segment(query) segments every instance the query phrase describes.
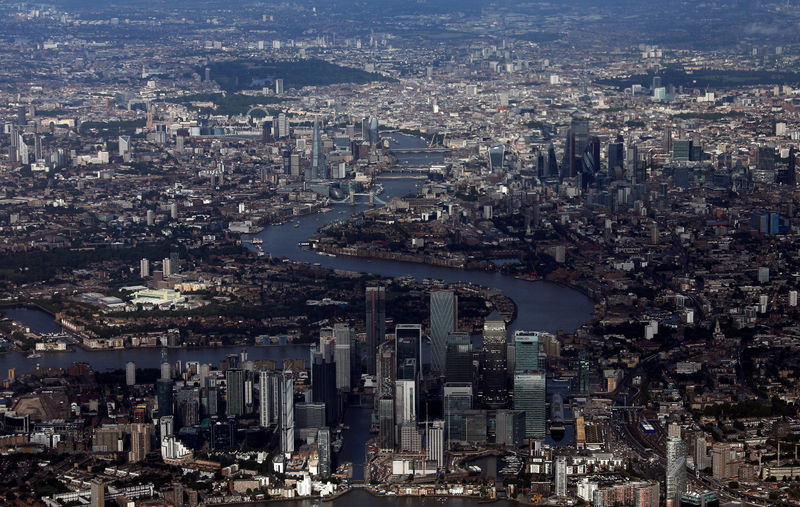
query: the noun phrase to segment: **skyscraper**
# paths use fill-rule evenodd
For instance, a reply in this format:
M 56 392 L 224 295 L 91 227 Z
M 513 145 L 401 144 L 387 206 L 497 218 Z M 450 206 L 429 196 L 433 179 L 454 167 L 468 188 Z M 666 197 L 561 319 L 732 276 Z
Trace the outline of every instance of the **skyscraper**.
M 540 362 L 540 350 L 539 333 L 519 330 L 514 333 L 515 357 L 515 372 L 535 371 L 539 371 L 543 368 Z
M 287 454 L 294 452 L 294 383 L 293 378 L 290 373 L 284 372 L 281 377 L 280 392 L 280 421 L 281 439 L 280 444 L 282 453 Z
M 506 383 L 507 367 L 507 339 L 505 322 L 497 312 L 493 312 L 484 322 L 482 369 L 482 398 L 484 403 L 491 408 L 501 408 L 508 402 L 508 398 Z
M 686 443 L 682 438 L 673 436 L 667 439 L 666 448 L 667 461 L 666 466 L 666 503 L 667 507 L 674 507 L 679 505 L 681 495 L 685 492 L 687 480 L 686 469 Z
M 129 454 L 129 461 L 133 463 L 144 461 L 147 455 L 150 451 L 150 443 L 153 428 L 150 424 L 140 423 L 135 423 L 131 425 L 131 450 Z
M 231 368 L 226 371 L 227 400 L 226 413 L 228 417 L 235 417 L 244 415 L 245 411 L 244 390 L 244 371 L 237 368 Z
M 156 384 L 158 411 L 158 416 L 161 417 L 167 415 L 171 416 L 174 415 L 173 410 L 173 387 L 171 379 L 158 379 Z
M 318 118 L 315 118 L 313 126 L 312 143 L 312 153 L 311 168 L 312 178 L 319 180 L 326 179 L 327 176 L 321 136 L 319 122 Z
M 562 167 L 561 176 L 562 179 L 576 176 L 581 170 L 583 155 L 588 144 L 589 132 L 589 119 L 581 115 L 574 115 L 571 121 L 570 129 L 567 132 L 567 136 L 564 155 L 564 163 Z
M 442 467 L 444 463 L 444 421 L 440 420 L 436 420 L 427 425 L 426 426 L 426 443 L 425 441 L 427 458 L 430 460 L 436 461 L 438 467 Z
M 312 372 L 312 400 L 316 403 L 324 403 L 326 408 L 326 420 L 328 425 L 334 425 L 338 422 L 339 414 L 339 402 L 337 388 L 336 364 L 317 353 L 313 355 Z
M 514 375 L 514 410 L 525 411 L 525 437 L 529 439 L 544 439 L 546 431 L 546 413 L 545 409 L 546 379 L 544 372 L 518 373 Z
M 417 388 L 415 380 L 404 380 L 400 379 L 395 382 L 395 423 L 398 425 L 408 422 L 416 422 L 417 418 Z
M 377 386 L 377 395 L 378 399 L 384 396 L 394 396 L 394 382 L 396 378 L 395 371 L 395 353 L 393 343 L 385 342 L 378 347 L 378 357 L 376 378 Z
M 280 375 L 275 372 L 267 371 L 259 371 L 259 415 L 260 425 L 265 428 L 278 422 L 278 416 L 280 408 L 279 399 L 279 389 Z
M 472 383 L 474 379 L 473 364 L 473 351 L 471 338 L 468 333 L 450 333 L 448 336 L 445 364 L 445 382 L 450 383 L 455 382 Z
M 126 386 L 132 386 L 136 384 L 136 368 L 135 363 L 129 361 L 126 365 Z
M 385 396 L 379 399 L 378 407 L 379 429 L 379 438 L 378 442 L 381 450 L 393 450 L 395 445 L 395 429 L 394 406 L 394 399 L 389 396 Z
M 336 388 L 344 392 L 350 392 L 354 383 L 358 379 L 354 373 L 355 364 L 357 357 L 355 353 L 355 330 L 344 324 L 335 324 L 333 332 L 335 342 L 334 351 L 334 359 L 336 366 Z
M 473 405 L 473 387 L 471 383 L 446 383 L 443 388 L 443 413 L 445 420 L 446 437 L 448 441 L 453 440 L 453 432 L 460 426 L 461 418 L 461 413 L 472 409 Z M 462 436 L 459 440 L 464 440 Z
M 318 465 L 318 472 L 321 477 L 328 477 L 331 473 L 331 437 L 330 430 L 327 426 L 317 431 L 317 440 L 318 456 L 319 460 Z
M 555 469 L 555 477 L 556 495 L 560 497 L 565 497 L 567 494 L 567 465 L 565 456 L 560 456 L 556 458 Z
M 419 382 L 421 375 L 422 353 L 422 327 L 418 324 L 398 324 L 395 329 L 395 348 L 396 368 L 395 370 L 397 379 L 413 380 Z
M 457 302 L 457 297 L 453 291 L 446 290 L 430 292 L 430 301 L 431 341 L 431 367 L 434 372 L 441 373 L 445 373 L 446 363 L 446 354 L 449 335 L 456 330 L 458 317 Z
M 368 131 L 369 141 L 371 146 L 377 146 L 380 140 L 379 135 L 379 123 L 377 117 L 371 117 L 369 121 Z
M 385 288 L 381 286 L 366 287 L 366 349 L 367 373 L 374 376 L 376 372 L 376 357 L 377 347 L 385 340 L 385 324 L 386 320 L 385 311 Z
M 616 141 L 612 143 L 609 143 L 607 156 L 608 160 L 608 170 L 609 176 L 613 179 L 617 179 L 622 177 L 624 166 L 624 144 L 621 136 L 618 136 Z

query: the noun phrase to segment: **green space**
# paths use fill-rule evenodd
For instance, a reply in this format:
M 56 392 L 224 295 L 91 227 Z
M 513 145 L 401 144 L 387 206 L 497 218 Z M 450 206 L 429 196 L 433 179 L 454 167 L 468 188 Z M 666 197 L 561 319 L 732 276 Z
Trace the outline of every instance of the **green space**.
M 133 135 L 137 128 L 143 128 L 146 124 L 146 120 L 142 118 L 143 119 L 105 122 L 93 121 L 87 121 L 80 124 L 79 130 L 81 134 L 86 134 L 95 131 L 100 136 L 105 137 L 123 135 Z
M 197 102 L 212 102 L 216 107 L 195 107 L 201 114 L 208 114 L 210 113 L 231 116 L 244 114 L 253 107 L 261 107 L 268 112 L 272 111 L 266 106 L 280 103 L 291 99 L 271 96 L 253 96 L 231 93 L 202 93 L 167 99 L 167 102 L 176 103 L 187 105 Z M 260 117 L 265 114 L 259 111 L 253 111 L 253 117 Z
M 351 83 L 362 84 L 375 81 L 394 81 L 392 78 L 354 68 L 341 66 L 317 59 L 265 61 L 253 60 L 237 60 L 213 63 L 209 65 L 212 80 L 218 83 L 222 89 L 228 92 L 234 92 L 247 89 L 259 89 L 272 86 L 275 79 L 284 79 L 284 89 L 299 88 L 306 86 L 322 86 L 343 83 Z M 204 67 L 197 71 L 202 74 Z
M 730 88 L 744 86 L 769 85 L 778 85 L 800 83 L 800 72 L 757 70 L 728 70 L 706 69 L 687 71 L 682 68 L 668 68 L 660 72 L 634 75 L 627 77 L 596 80 L 596 84 L 618 87 L 622 89 L 638 84 L 648 88 L 652 85 L 652 79 L 656 76 L 661 77 L 664 86 L 670 85 L 694 88 Z

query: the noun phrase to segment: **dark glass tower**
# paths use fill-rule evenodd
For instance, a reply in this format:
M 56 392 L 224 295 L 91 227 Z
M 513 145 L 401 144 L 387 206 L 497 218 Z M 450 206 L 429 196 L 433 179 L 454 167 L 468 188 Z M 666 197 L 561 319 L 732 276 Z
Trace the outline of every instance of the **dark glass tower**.
M 436 291 L 430 294 L 431 347 L 431 367 L 434 372 L 443 373 L 445 370 L 445 365 L 448 337 L 450 333 L 454 332 L 457 324 L 457 296 L 451 291 Z
M 366 287 L 366 351 L 367 373 L 374 376 L 376 372 L 376 356 L 377 348 L 385 339 L 385 287 Z

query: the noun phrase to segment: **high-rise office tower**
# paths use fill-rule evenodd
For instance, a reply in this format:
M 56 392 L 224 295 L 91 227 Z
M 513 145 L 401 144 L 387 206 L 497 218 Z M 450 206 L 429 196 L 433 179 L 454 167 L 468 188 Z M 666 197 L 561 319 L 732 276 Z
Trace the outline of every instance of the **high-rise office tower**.
M 355 330 L 344 324 L 335 324 L 333 332 L 335 342 L 334 351 L 334 359 L 336 366 L 336 388 L 344 392 L 350 392 L 357 378 L 355 374 L 354 369 L 357 356 L 355 353 Z
M 395 429 L 394 406 L 394 399 L 389 396 L 385 396 L 379 399 L 378 406 L 379 430 L 379 438 L 378 443 L 381 450 L 394 450 L 395 442 Z
M 502 144 L 489 148 L 489 168 L 491 172 L 495 173 L 502 170 L 503 163 L 505 154 L 505 145 Z
M 275 80 L 275 92 L 278 96 L 284 93 L 284 80 L 279 78 Z
M 287 454 L 294 452 L 294 383 L 292 375 L 285 371 L 281 376 L 280 391 L 280 421 L 281 439 L 280 444 L 282 453 Z
M 156 384 L 158 411 L 158 416 L 161 417 L 167 415 L 174 415 L 173 410 L 173 385 L 171 379 L 158 379 Z
M 615 142 L 609 143 L 607 157 L 609 177 L 613 179 L 621 179 L 623 174 L 624 166 L 624 143 L 622 137 L 618 136 Z
M 667 459 L 666 468 L 666 503 L 667 507 L 675 507 L 679 504 L 681 495 L 685 492 L 687 480 L 686 467 L 686 443 L 682 438 L 673 436 L 667 439 L 666 448 L 666 455 Z
M 337 387 L 336 365 L 333 361 L 329 361 L 320 354 L 314 354 L 312 366 L 312 401 L 316 403 L 325 403 L 326 411 L 326 421 L 328 425 L 334 425 L 338 422 L 339 414 L 339 403 Z
M 379 133 L 379 123 L 377 117 L 371 117 L 369 121 L 369 127 L 368 131 L 369 137 L 369 141 L 371 146 L 377 146 L 380 140 Z
M 315 118 L 313 126 L 312 143 L 312 153 L 311 168 L 312 178 L 319 180 L 326 179 L 327 175 L 324 155 L 319 122 L 318 118 Z
M 400 379 L 395 382 L 395 423 L 398 425 L 408 422 L 416 422 L 417 418 L 417 386 L 415 380 L 404 380 Z
M 389 342 L 383 342 L 378 349 L 378 355 L 376 379 L 377 387 L 377 398 L 379 399 L 385 396 L 394 396 L 394 382 L 396 378 L 395 371 L 395 355 L 394 344 Z
M 126 386 L 132 386 L 136 384 L 136 368 L 135 363 L 129 361 L 126 365 Z
M 376 359 L 377 347 L 385 340 L 385 325 L 386 321 L 385 308 L 386 296 L 384 287 L 380 286 L 366 287 L 366 349 L 367 373 L 374 376 L 376 372 Z
M 422 327 L 418 324 L 398 324 L 395 329 L 395 351 L 396 365 L 395 370 L 397 379 L 413 380 L 417 382 L 421 379 L 422 349 Z
M 159 438 L 162 440 L 167 437 L 174 436 L 175 433 L 174 418 L 173 416 L 165 416 L 160 418 L 158 422 L 159 428 Z
M 581 115 L 576 115 L 572 117 L 570 128 L 567 133 L 567 137 L 564 155 L 564 162 L 561 173 L 561 178 L 575 177 L 581 170 L 582 158 L 588 144 L 589 132 L 589 119 Z
M 230 418 L 244 415 L 245 411 L 244 390 L 245 375 L 243 370 L 236 368 L 229 368 L 226 372 L 226 380 L 227 396 L 226 415 Z
M 484 403 L 491 408 L 499 408 L 504 406 L 508 400 L 506 383 L 507 371 L 507 338 L 505 322 L 497 312 L 493 312 L 484 322 L 482 364 L 482 398 Z
M 540 363 L 540 350 L 539 333 L 519 330 L 514 333 L 515 357 L 515 372 L 535 371 L 539 371 L 543 369 Z
M 149 264 L 149 260 L 145 258 L 144 258 L 140 260 L 140 276 L 141 278 L 145 278 L 150 276 Z
M 514 410 L 525 411 L 525 437 L 529 439 L 544 439 L 546 431 L 546 409 L 545 405 L 546 385 L 546 378 L 543 372 L 529 372 L 514 374 Z
M 323 477 L 327 477 L 331 475 L 331 436 L 329 427 L 325 427 L 317 430 L 317 437 L 318 459 L 319 457 L 318 467 L 319 475 Z
M 590 136 L 585 149 L 582 154 L 582 157 L 580 165 L 582 188 L 588 187 L 594 180 L 596 175 L 600 170 L 600 140 L 595 136 Z
M 559 171 L 558 162 L 556 154 L 555 149 L 552 143 L 551 143 L 548 149 L 547 162 L 547 168 L 545 173 L 545 177 L 555 178 L 559 176 Z
M 560 456 L 556 458 L 555 469 L 555 477 L 556 495 L 559 497 L 566 497 L 567 493 L 567 465 L 565 456 Z
M 498 445 L 502 445 L 514 447 L 518 446 L 525 439 L 525 412 L 516 410 L 507 410 L 501 409 L 496 411 L 496 436 L 495 441 Z
M 441 468 L 444 463 L 444 421 L 440 420 L 436 420 L 426 425 L 426 443 L 425 441 L 427 459 L 437 462 L 437 467 Z
M 446 436 L 448 441 L 453 440 L 453 432 L 457 426 L 460 426 L 461 418 L 461 413 L 472 409 L 473 405 L 473 387 L 471 383 L 446 383 L 443 388 L 443 413 L 445 422 Z
M 447 340 L 447 344 L 445 364 L 445 382 L 450 383 L 455 382 L 468 383 L 472 383 L 474 379 L 473 362 L 473 351 L 471 338 L 468 333 L 458 332 L 460 333 L 449 333 Z
M 457 297 L 453 291 L 445 290 L 431 292 L 430 297 L 431 346 L 431 367 L 433 371 L 441 374 L 445 372 L 446 364 L 446 354 L 449 335 L 455 331 L 457 326 L 458 313 L 457 306 Z

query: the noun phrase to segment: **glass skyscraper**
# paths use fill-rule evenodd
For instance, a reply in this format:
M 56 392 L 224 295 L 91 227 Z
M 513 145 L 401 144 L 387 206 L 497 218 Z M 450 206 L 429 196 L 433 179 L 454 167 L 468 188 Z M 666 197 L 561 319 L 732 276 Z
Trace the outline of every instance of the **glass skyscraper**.
M 446 366 L 446 354 L 449 334 L 456 330 L 458 316 L 457 315 L 457 297 L 453 291 L 442 291 L 431 292 L 430 297 L 431 345 L 431 365 L 432 371 L 439 373 L 444 373 Z
M 529 439 L 544 439 L 546 432 L 546 409 L 545 405 L 546 387 L 546 378 L 544 372 L 531 372 L 527 373 L 518 373 L 514 375 L 514 410 L 525 411 L 525 437 Z
M 482 369 L 482 397 L 485 404 L 492 408 L 501 408 L 508 402 L 508 396 L 506 384 L 507 368 L 507 336 L 505 322 L 497 312 L 493 312 L 484 322 Z
M 373 376 L 376 372 L 376 357 L 377 347 L 385 340 L 385 287 L 366 287 L 366 345 L 367 373 Z

